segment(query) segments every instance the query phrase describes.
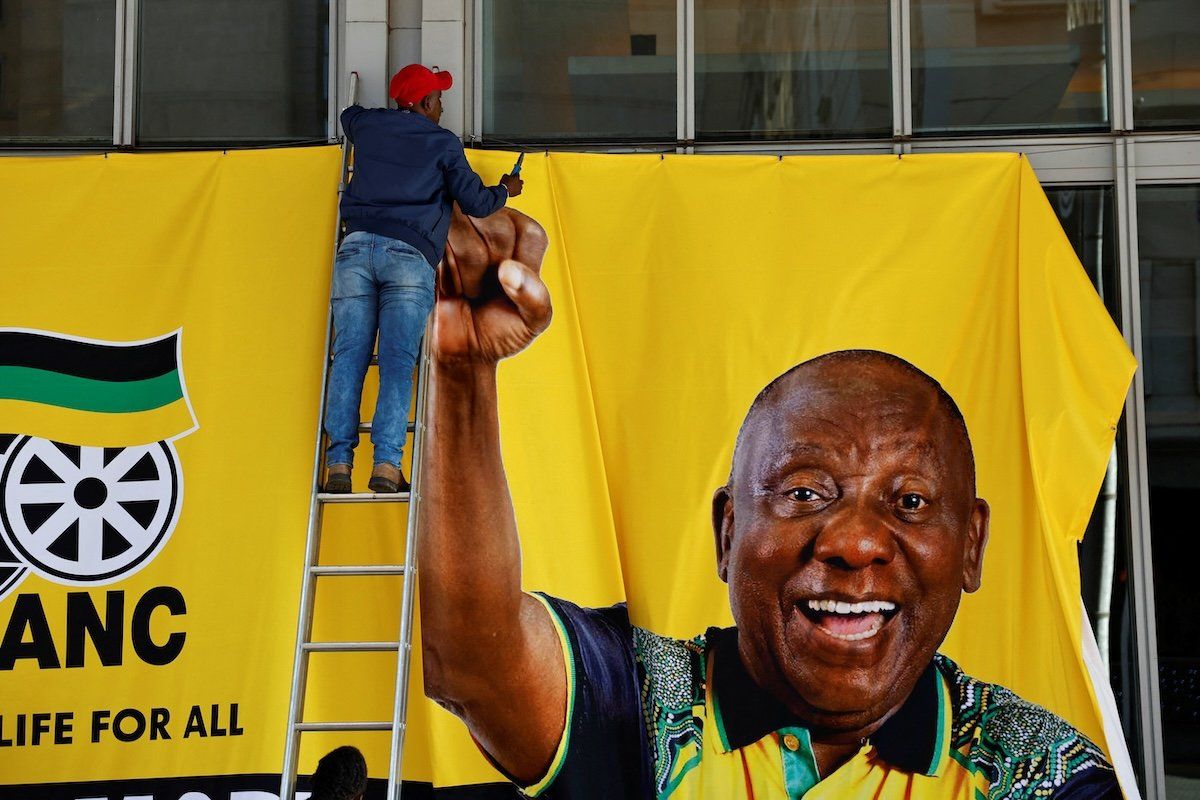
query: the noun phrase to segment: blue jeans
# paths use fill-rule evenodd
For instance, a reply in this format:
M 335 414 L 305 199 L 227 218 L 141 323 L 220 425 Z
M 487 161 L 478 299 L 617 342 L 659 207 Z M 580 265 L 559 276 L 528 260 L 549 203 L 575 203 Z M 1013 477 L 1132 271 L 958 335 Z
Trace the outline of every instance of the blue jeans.
M 332 306 L 335 337 L 329 379 L 325 429 L 329 439 L 325 463 L 353 465 L 353 450 L 358 442 L 359 411 L 364 377 L 370 362 L 377 331 L 379 335 L 379 393 L 371 429 L 374 463 L 400 464 L 406 432 L 414 371 L 426 322 L 434 301 L 435 271 L 419 251 L 403 241 L 361 231 L 348 234 L 337 251 L 332 282 Z

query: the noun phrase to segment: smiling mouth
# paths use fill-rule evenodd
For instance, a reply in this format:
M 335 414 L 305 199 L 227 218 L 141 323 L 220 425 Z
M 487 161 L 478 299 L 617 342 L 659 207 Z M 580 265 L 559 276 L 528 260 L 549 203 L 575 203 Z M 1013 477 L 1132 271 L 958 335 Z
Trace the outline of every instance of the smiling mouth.
M 851 602 L 828 599 L 810 599 L 797 604 L 800 611 L 822 631 L 835 639 L 851 642 L 864 640 L 874 637 L 898 611 L 898 606 L 890 601 L 874 600 Z

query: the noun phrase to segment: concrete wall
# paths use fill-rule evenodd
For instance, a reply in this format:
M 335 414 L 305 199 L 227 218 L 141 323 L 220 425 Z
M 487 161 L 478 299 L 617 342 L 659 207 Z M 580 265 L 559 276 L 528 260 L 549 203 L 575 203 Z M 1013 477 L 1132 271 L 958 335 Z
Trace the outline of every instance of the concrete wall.
M 456 85 L 443 99 L 445 110 L 441 125 L 461 134 L 470 100 L 466 69 L 469 62 L 465 46 L 465 28 L 466 0 L 341 0 L 343 7 L 343 39 L 341 44 L 342 86 L 339 91 L 344 94 L 346 77 L 354 70 L 360 74 L 359 103 L 370 106 L 381 106 L 388 102 L 387 85 L 391 75 L 407 64 L 417 62 L 451 71 Z
M 388 0 L 389 5 L 388 64 L 389 77 L 405 65 L 421 61 L 422 0 Z
M 365 106 L 383 106 L 387 100 L 388 64 L 389 16 L 388 0 L 341 0 L 342 5 L 343 34 L 340 49 L 342 68 L 339 84 L 339 106 L 346 104 L 347 100 L 344 96 L 349 75 L 353 72 L 359 72 L 358 103 Z
M 421 12 L 420 36 L 422 61 L 430 66 L 437 66 L 452 73 L 455 81 L 454 88 L 443 97 L 444 114 L 441 125 L 459 134 L 463 133 L 467 110 L 470 103 L 469 82 L 466 69 L 468 62 L 466 48 L 466 3 L 471 0 L 423 0 Z

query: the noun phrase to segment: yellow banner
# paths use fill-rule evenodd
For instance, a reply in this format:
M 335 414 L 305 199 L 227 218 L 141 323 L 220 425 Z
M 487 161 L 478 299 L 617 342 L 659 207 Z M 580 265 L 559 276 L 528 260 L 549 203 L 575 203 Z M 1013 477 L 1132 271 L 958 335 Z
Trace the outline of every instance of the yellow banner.
M 726 588 L 717 578 L 710 518 L 712 490 L 726 482 L 737 428 L 758 390 L 794 364 L 825 352 L 853 348 L 880 349 L 900 356 L 939 380 L 962 408 L 974 443 L 980 496 L 992 502 L 991 533 L 980 592 L 966 596 L 943 650 L 975 678 L 1002 684 L 1059 714 L 1105 747 L 1101 718 L 1081 651 L 1081 604 L 1076 549 L 1099 489 L 1134 363 L 1061 229 L 1027 161 L 1016 154 L 883 157 L 609 156 L 553 153 L 525 159 L 526 191 L 511 204 L 543 223 L 551 240 L 542 271 L 555 302 L 554 324 L 531 348 L 500 367 L 501 437 L 521 535 L 525 586 L 590 606 L 628 600 L 633 623 L 661 634 L 686 638 L 731 621 Z M 457 720 L 435 708 L 430 711 L 435 783 L 496 781 Z M 489 182 L 510 169 L 511 153 L 474 153 L 473 162 Z
M 0 628 L 0 796 L 19 798 L 148 795 L 176 797 L 225 785 L 209 777 L 280 772 L 319 397 L 339 161 L 337 147 L 248 152 L 0 159 L 0 235 L 5 243 L 0 268 L 0 364 L 24 371 L 5 376 L 0 407 Z M 118 782 L 140 778 L 181 780 L 132 785 Z M 274 784 L 231 782 L 224 791 Z
M 1100 716 L 1081 653 L 1080 591 L 1075 549 L 1100 484 L 1134 363 L 1068 244 L 1026 161 L 1018 156 L 770 157 L 551 154 L 525 158 L 525 193 L 511 204 L 543 224 L 551 240 L 542 271 L 555 302 L 554 324 L 527 352 L 500 367 L 504 456 L 522 537 L 525 586 L 590 606 L 628 600 L 634 624 L 683 638 L 731 621 L 725 586 L 717 578 L 710 521 L 712 491 L 725 482 L 739 424 L 755 394 L 772 378 L 804 359 L 836 349 L 871 348 L 895 353 L 939 380 L 964 411 L 975 449 L 980 495 L 992 503 L 992 525 L 980 592 L 965 599 L 944 650 L 975 678 L 1001 683 L 1058 713 L 1104 746 Z M 155 509 L 178 523 L 141 564 L 107 578 L 102 547 L 89 575 L 62 578 L 65 544 L 35 568 L 22 553 L 2 554 L 0 624 L 8 626 L 0 669 L 0 739 L 11 739 L 22 714 L 71 713 L 70 740 L 55 745 L 53 732 L 0 749 L 0 774 L 9 785 L 241 775 L 169 784 L 223 798 L 239 788 L 269 791 L 281 762 L 319 389 L 338 151 L 318 148 L 261 152 L 4 160 L 0 226 L 9 254 L 0 266 L 1 325 L 124 344 L 182 330 L 180 365 L 198 428 L 185 436 L 141 445 L 164 487 L 176 466 L 179 497 Z M 499 782 L 456 719 L 421 697 L 419 648 L 416 652 L 404 777 L 443 786 Z M 390 718 L 395 655 L 314 655 L 306 715 L 309 720 Z M 381 577 L 331 582 L 318 591 L 316 640 L 395 640 L 400 582 Z M 340 505 L 325 511 L 322 564 L 397 563 L 402 557 L 405 508 Z M 363 748 L 374 778 L 387 774 L 387 734 L 305 734 L 300 771 L 311 772 L 319 755 L 345 742 Z M 489 183 L 512 166 L 513 154 L 482 151 L 471 159 Z M 23 469 L 32 461 L 34 435 L 0 418 Z M 77 632 L 95 614 L 117 632 Z M 168 738 L 154 735 L 154 709 L 165 709 Z M 365 391 L 363 417 L 373 410 L 374 378 Z M 197 714 L 208 732 L 185 734 Z M 0 797 L 37 797 L 0 788 Z

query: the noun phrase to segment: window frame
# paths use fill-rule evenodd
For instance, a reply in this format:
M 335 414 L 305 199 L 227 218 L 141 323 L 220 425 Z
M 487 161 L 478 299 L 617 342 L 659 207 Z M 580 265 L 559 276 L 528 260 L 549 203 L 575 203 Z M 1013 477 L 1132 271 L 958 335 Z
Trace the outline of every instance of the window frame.
M 118 150 L 203 150 L 224 149 L 245 144 L 262 148 L 263 142 L 242 143 L 235 136 L 226 140 L 197 142 L 193 144 L 175 142 L 161 145 L 140 143 L 137 139 L 137 98 L 139 59 L 139 15 L 141 0 L 112 0 L 115 8 L 113 82 L 112 141 L 74 142 L 58 140 L 8 142 L 0 138 L 0 153 L 11 154 L 57 152 L 96 152 Z M 336 89 L 341 78 L 340 49 L 344 0 L 328 0 L 327 47 L 327 68 L 328 90 L 324 142 L 338 141 L 338 93 Z M 276 146 L 287 146 L 293 142 L 281 139 Z
M 892 145 L 900 145 L 911 141 L 974 140 L 985 142 L 1000 137 L 1025 141 L 1067 136 L 1089 137 L 1131 135 L 1134 131 L 1133 122 L 1131 0 L 1104 0 L 1107 23 L 1105 36 L 1107 128 L 1074 129 L 1063 127 L 1006 132 L 967 130 L 959 132 L 913 133 L 912 30 L 912 0 L 887 0 L 889 19 L 889 51 L 892 104 Z M 696 77 L 695 0 L 677 0 L 676 141 L 671 145 L 646 145 L 640 149 L 691 152 L 696 145 Z M 470 83 L 465 135 L 467 141 L 484 147 L 503 144 L 489 141 L 483 127 L 484 46 L 482 24 L 484 0 L 466 0 L 467 79 Z M 826 146 L 887 142 L 889 138 L 873 136 L 852 137 L 832 135 L 819 138 L 773 139 L 758 143 L 706 141 L 701 147 L 765 147 L 767 152 L 801 143 L 816 149 Z M 529 140 L 529 144 L 622 152 L 626 147 L 540 137 Z M 892 152 L 903 152 L 898 146 Z

